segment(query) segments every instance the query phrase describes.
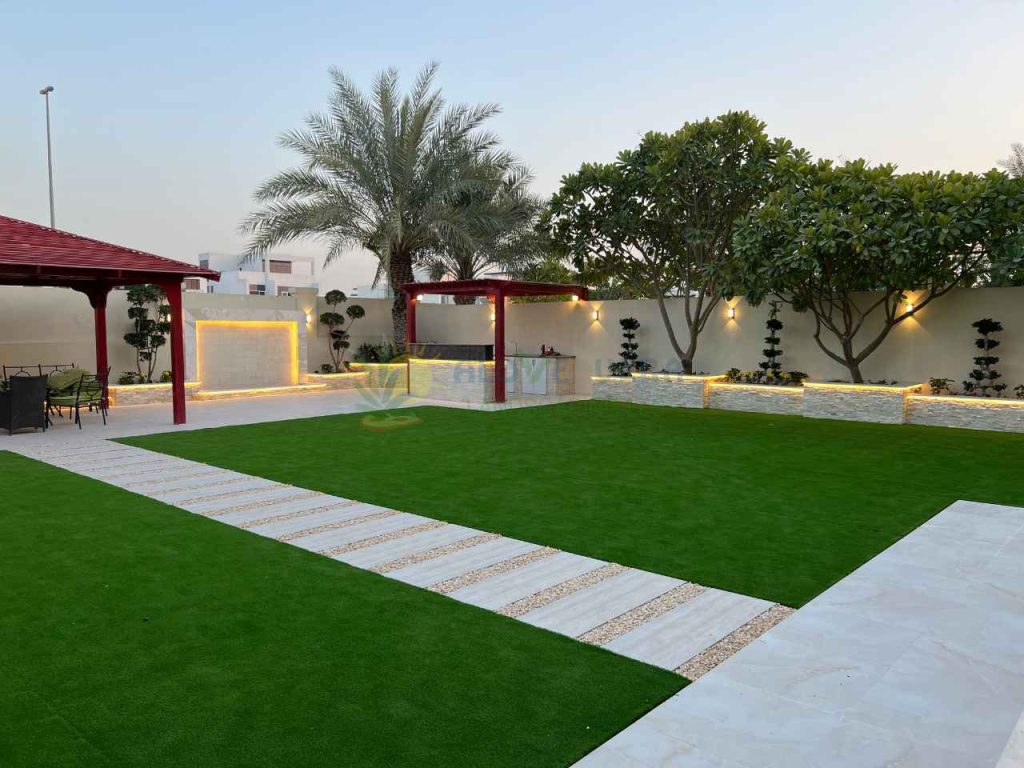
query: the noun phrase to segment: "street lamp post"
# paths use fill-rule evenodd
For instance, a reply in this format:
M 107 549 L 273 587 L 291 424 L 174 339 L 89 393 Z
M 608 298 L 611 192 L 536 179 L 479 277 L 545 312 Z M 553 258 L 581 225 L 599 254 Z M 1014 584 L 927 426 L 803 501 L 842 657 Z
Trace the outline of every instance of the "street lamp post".
M 49 196 L 50 214 L 50 227 L 55 228 L 53 178 L 51 132 L 51 127 L 49 101 L 49 94 L 53 92 L 55 87 L 49 85 L 39 91 L 39 94 L 44 96 L 46 108 L 47 159 L 48 167 Z

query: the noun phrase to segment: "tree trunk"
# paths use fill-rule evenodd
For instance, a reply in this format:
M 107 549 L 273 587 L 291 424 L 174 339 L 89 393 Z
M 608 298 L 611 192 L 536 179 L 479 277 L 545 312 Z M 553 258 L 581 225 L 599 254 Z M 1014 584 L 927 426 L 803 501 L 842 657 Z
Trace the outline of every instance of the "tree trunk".
M 454 295 L 454 303 L 457 305 L 473 305 L 476 301 L 477 297 L 473 296 L 463 295 Z
M 684 373 L 692 373 L 692 354 L 684 353 L 679 343 L 666 307 L 663 294 L 659 291 L 656 294 L 656 301 L 671 345 L 679 358 Z
M 848 369 L 853 383 L 865 383 L 859 367 L 859 362 L 853 359 L 847 358 L 846 365 Z
M 391 258 L 389 268 L 389 282 L 394 295 L 392 311 L 394 342 L 398 349 L 404 351 L 406 347 L 406 296 L 401 286 L 414 281 L 411 255 L 402 253 L 394 253 Z

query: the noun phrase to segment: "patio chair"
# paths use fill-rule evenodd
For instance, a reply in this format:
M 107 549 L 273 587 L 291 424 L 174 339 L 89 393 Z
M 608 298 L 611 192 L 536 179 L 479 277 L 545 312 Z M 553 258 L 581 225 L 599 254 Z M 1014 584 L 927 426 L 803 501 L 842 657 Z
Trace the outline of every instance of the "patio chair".
M 50 405 L 59 409 L 65 407 L 74 412 L 74 422 L 82 429 L 81 410 L 84 406 L 89 412 L 96 410 L 102 415 L 103 422 L 106 426 L 108 403 L 108 380 L 110 368 L 105 372 L 98 376 L 87 374 L 82 375 L 74 389 L 74 394 L 56 395 L 49 398 Z
M 63 403 L 68 401 L 68 398 L 74 398 L 78 386 L 83 376 L 91 375 L 88 371 L 74 367 L 62 367 L 56 369 L 48 375 L 48 387 L 49 393 L 47 407 L 48 414 L 63 417 Z
M 12 436 L 17 429 L 31 428 L 36 429 L 41 428 L 45 431 L 47 424 L 46 403 L 47 385 L 45 376 L 14 375 L 9 380 L 9 390 L 0 393 L 0 428 L 6 428 Z

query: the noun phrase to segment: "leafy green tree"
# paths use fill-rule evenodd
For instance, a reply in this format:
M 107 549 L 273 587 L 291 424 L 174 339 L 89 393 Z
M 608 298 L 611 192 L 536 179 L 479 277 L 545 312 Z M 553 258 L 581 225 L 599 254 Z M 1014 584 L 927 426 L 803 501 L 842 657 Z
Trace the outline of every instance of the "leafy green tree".
M 302 156 L 301 166 L 277 174 L 259 187 L 254 196 L 263 206 L 243 223 L 242 229 L 251 235 L 250 256 L 255 257 L 288 240 L 310 237 L 326 241 L 328 265 L 353 248 L 363 247 L 379 258 L 377 278 L 386 277 L 396 293 L 392 311 L 395 342 L 405 347 L 405 303 L 399 287 L 414 280 L 413 269 L 442 247 L 474 251 L 481 222 L 472 219 L 477 210 L 459 203 L 469 197 L 489 195 L 516 164 L 514 157 L 499 148 L 497 137 L 481 128 L 499 110 L 495 104 L 447 106 L 440 91 L 434 87 L 437 64 L 423 68 L 408 94 L 399 94 L 397 71 L 390 69 L 378 74 L 368 95 L 340 71 L 332 68 L 333 89 L 328 113 L 309 116 L 305 129 L 283 134 L 281 144 Z
M 171 308 L 165 301 L 165 295 L 162 289 L 154 285 L 147 284 L 127 287 L 128 316 L 132 323 L 132 330 L 123 337 L 125 342 L 135 349 L 138 376 L 141 383 L 152 383 L 159 349 L 165 345 L 171 328 L 170 318 Z
M 545 244 L 534 228 L 543 203 L 528 191 L 533 176 L 523 165 L 515 164 L 502 177 L 495 180 L 490 190 L 477 190 L 460 194 L 456 202 L 464 211 L 472 241 L 442 241 L 426 260 L 431 280 L 453 279 L 469 280 L 482 278 L 493 272 L 516 275 L 545 256 Z M 455 304 L 473 304 L 475 297 L 455 295 Z
M 762 201 L 774 183 L 775 168 L 779 158 L 795 153 L 789 141 L 767 138 L 764 124 L 747 112 L 731 112 L 716 118 L 686 124 L 674 134 L 648 133 L 637 149 L 623 151 L 613 164 L 584 164 L 577 173 L 564 177 L 543 218 L 542 226 L 551 236 L 560 254 L 572 259 L 587 281 L 607 281 L 628 286 L 633 295 L 655 297 L 671 344 L 685 372 L 692 372 L 699 338 L 722 296 L 713 276 L 713 268 L 733 258 L 732 237 L 736 222 Z M 665 297 L 681 296 L 688 337 L 685 344 L 679 340 Z
M 835 165 L 829 161 L 793 160 L 783 164 L 784 185 L 742 223 L 735 236 L 736 259 L 718 277 L 729 293 L 745 292 L 754 305 L 773 293 L 799 312 L 811 312 L 816 322 L 814 340 L 828 357 L 846 367 L 853 382 L 863 382 L 861 363 L 880 346 L 895 326 L 957 286 L 968 285 L 989 271 L 1011 269 L 1020 261 L 1020 237 L 1024 220 L 1024 180 L 1016 180 L 994 170 L 984 175 L 930 172 L 898 175 L 892 165 L 870 166 L 862 159 Z M 913 291 L 913 306 L 906 298 Z
M 324 300 L 332 309 L 319 315 L 319 322 L 328 329 L 329 349 L 334 372 L 339 374 L 345 366 L 345 354 L 352 344 L 350 340 L 352 327 L 355 321 L 365 317 L 365 309 L 360 305 L 352 305 L 345 308 L 344 314 L 338 311 L 338 306 L 347 302 L 347 297 L 341 290 L 331 290 L 325 295 Z

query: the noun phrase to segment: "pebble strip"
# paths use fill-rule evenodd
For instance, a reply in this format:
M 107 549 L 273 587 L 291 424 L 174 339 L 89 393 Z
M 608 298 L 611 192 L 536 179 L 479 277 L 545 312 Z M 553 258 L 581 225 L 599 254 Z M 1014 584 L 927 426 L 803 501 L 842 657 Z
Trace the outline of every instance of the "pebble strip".
M 502 607 L 497 613 L 514 618 L 519 617 L 531 611 L 549 604 L 561 598 L 616 575 L 626 570 L 624 566 L 617 564 L 609 563 L 584 574 Z
M 241 477 L 234 477 L 224 480 L 209 482 L 209 481 L 202 483 L 201 488 L 208 488 L 248 482 L 252 479 L 241 475 Z M 175 493 L 193 490 L 199 490 L 190 481 L 189 484 L 174 488 L 160 489 L 154 492 L 159 495 Z
M 248 529 L 269 523 L 290 520 L 347 507 L 359 503 L 355 501 L 345 501 L 338 503 L 334 503 L 309 509 L 273 515 L 261 518 L 255 520 L 238 523 L 234 526 L 242 529 Z
M 414 526 L 379 535 L 344 545 L 322 550 L 318 553 L 327 557 L 334 557 L 341 554 L 371 546 L 387 541 L 401 538 L 448 525 L 445 521 L 436 520 Z M 365 521 L 366 517 L 360 518 L 360 522 Z
M 269 485 L 264 485 L 254 489 L 250 488 L 241 490 L 236 490 L 212 495 L 186 499 L 175 503 L 184 507 L 192 504 L 209 502 L 222 499 L 256 494 L 260 494 L 286 487 L 286 484 L 278 483 L 274 483 Z M 251 482 L 250 478 L 245 479 Z
M 692 681 L 704 675 L 793 613 L 794 609 L 782 605 L 776 604 L 692 658 L 674 671 Z
M 559 550 L 544 547 L 533 551 L 490 566 L 475 570 L 461 576 L 449 579 L 430 586 L 430 590 L 443 594 L 447 594 L 497 575 L 514 570 L 542 558 L 548 557 L 554 554 Z
M 271 499 L 208 512 L 202 512 L 194 513 L 206 517 L 216 517 L 236 512 L 248 511 L 280 504 L 284 504 L 305 499 L 324 495 L 317 491 L 306 491 L 284 498 L 275 498 Z M 176 502 L 176 505 L 183 505 L 183 502 Z
M 128 467 L 142 467 L 156 464 L 160 465 L 150 469 L 136 469 L 99 478 L 102 483 L 107 481 L 124 477 L 130 477 L 139 474 L 147 474 L 155 472 L 166 471 L 168 463 L 166 458 L 158 460 L 148 460 L 141 462 L 135 462 L 124 464 L 118 464 L 117 469 Z
M 226 470 L 214 469 L 193 474 L 185 475 L 175 478 L 184 481 L 190 481 L 208 476 L 220 474 Z M 124 484 L 123 488 L 128 489 L 168 482 L 166 478 L 162 477 L 160 478 L 150 479 L 142 481 Z
M 621 615 L 581 635 L 577 639 L 583 642 L 595 645 L 604 645 L 664 613 L 690 600 L 705 591 L 705 587 L 692 583 L 685 583 L 664 594 Z
M 378 512 L 355 518 L 325 524 L 303 530 L 290 533 L 275 537 L 278 541 L 287 542 L 302 537 L 323 532 L 342 528 L 376 519 L 388 517 L 398 513 L 394 510 L 384 510 Z
M 489 533 L 484 533 L 460 541 L 438 547 L 388 562 L 371 569 L 373 572 L 382 574 L 401 569 L 422 562 L 438 558 L 460 550 L 476 546 L 495 539 L 500 538 L 499 534 Z

